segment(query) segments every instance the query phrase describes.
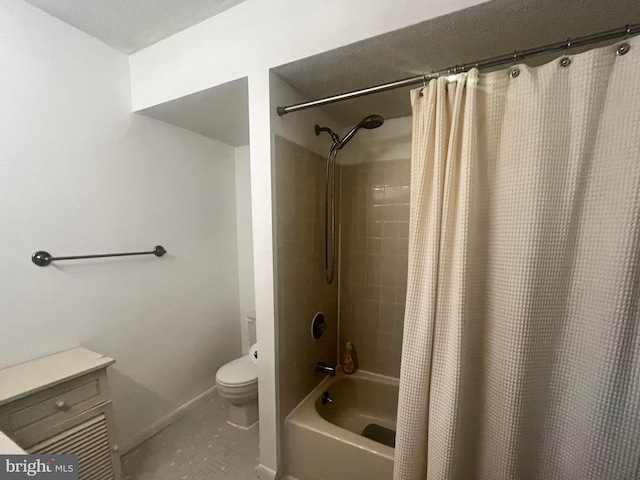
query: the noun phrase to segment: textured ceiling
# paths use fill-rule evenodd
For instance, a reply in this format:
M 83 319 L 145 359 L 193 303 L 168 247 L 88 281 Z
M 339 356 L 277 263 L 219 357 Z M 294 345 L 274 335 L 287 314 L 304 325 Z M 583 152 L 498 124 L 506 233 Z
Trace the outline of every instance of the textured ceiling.
M 242 2 L 244 0 L 25 0 L 29 3 L 117 49 L 125 53 L 132 53 L 151 45 L 165 38 L 222 12 Z
M 249 145 L 248 90 L 247 77 L 240 79 L 148 108 L 137 112 L 145 115 L 195 132 L 233 146 Z
M 276 68 L 274 71 L 310 100 L 408 77 L 501 54 L 534 47 L 600 31 L 640 22 L 640 0 L 494 0 L 487 3 L 302 60 Z M 411 114 L 408 88 L 397 90 L 346 101 L 327 106 L 327 111 L 344 126 L 355 123 L 365 116 L 375 112 L 391 119 Z M 541 63 L 555 56 L 540 57 L 527 63 Z

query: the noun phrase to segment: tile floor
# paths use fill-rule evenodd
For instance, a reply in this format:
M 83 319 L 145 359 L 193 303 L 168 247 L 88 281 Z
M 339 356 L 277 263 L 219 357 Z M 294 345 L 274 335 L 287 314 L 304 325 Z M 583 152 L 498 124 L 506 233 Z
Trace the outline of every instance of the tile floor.
M 251 480 L 257 479 L 254 468 L 258 464 L 259 450 L 259 429 L 257 425 L 246 431 L 226 424 L 228 404 L 216 393 L 213 397 L 122 457 L 123 476 L 125 480 Z

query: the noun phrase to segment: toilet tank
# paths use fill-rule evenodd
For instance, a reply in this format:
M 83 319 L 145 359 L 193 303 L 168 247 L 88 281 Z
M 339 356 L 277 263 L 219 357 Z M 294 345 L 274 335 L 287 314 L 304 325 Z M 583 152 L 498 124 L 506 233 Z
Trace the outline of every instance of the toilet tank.
M 251 311 L 246 313 L 242 320 L 241 324 L 241 328 L 242 350 L 243 354 L 247 354 L 249 351 L 250 345 L 257 343 L 256 322 L 256 311 Z

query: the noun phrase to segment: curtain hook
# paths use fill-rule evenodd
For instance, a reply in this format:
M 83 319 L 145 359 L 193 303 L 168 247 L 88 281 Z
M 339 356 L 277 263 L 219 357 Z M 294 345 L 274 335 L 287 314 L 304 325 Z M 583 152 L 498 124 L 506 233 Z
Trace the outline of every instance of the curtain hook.
M 559 64 L 559 65 L 563 67 L 568 67 L 571 63 L 571 59 L 566 55 L 568 55 L 568 51 L 571 46 L 571 39 L 567 38 L 565 47 L 562 58 L 560 59 Z
M 513 61 L 511 65 L 511 67 L 509 71 L 509 75 L 513 78 L 517 77 L 520 73 L 520 71 L 519 67 L 515 66 L 514 66 L 517 62 L 520 57 L 517 50 L 513 52 Z
M 423 92 L 425 87 L 426 89 L 427 81 L 427 75 L 428 74 L 424 73 L 422 75 L 422 87 L 420 90 L 419 95 L 422 96 L 423 96 Z
M 627 54 L 630 49 L 630 45 L 626 40 L 631 31 L 631 26 L 628 24 L 626 28 L 625 34 L 623 38 L 623 42 L 619 44 L 616 50 L 617 55 L 621 56 Z

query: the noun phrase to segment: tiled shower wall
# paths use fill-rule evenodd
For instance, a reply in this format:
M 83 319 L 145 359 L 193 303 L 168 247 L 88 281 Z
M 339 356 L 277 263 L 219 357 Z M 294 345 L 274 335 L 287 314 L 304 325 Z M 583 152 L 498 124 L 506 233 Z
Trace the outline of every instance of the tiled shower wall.
M 341 167 L 341 195 L 340 320 L 340 343 L 341 355 L 346 341 L 352 341 L 357 351 L 360 367 L 365 370 L 399 378 L 407 278 L 408 252 L 410 159 L 389 161 L 379 161 Z
M 324 175 L 325 159 L 281 137 L 275 136 L 276 235 L 277 301 L 278 358 L 279 374 L 279 421 L 284 422 L 285 416 L 325 377 L 315 373 L 315 365 L 319 360 L 334 365 L 337 359 L 338 288 L 336 281 L 331 287 L 326 284 L 324 277 Z M 311 333 L 312 319 L 317 312 L 323 312 L 327 322 L 327 328 L 321 340 L 313 340 Z

